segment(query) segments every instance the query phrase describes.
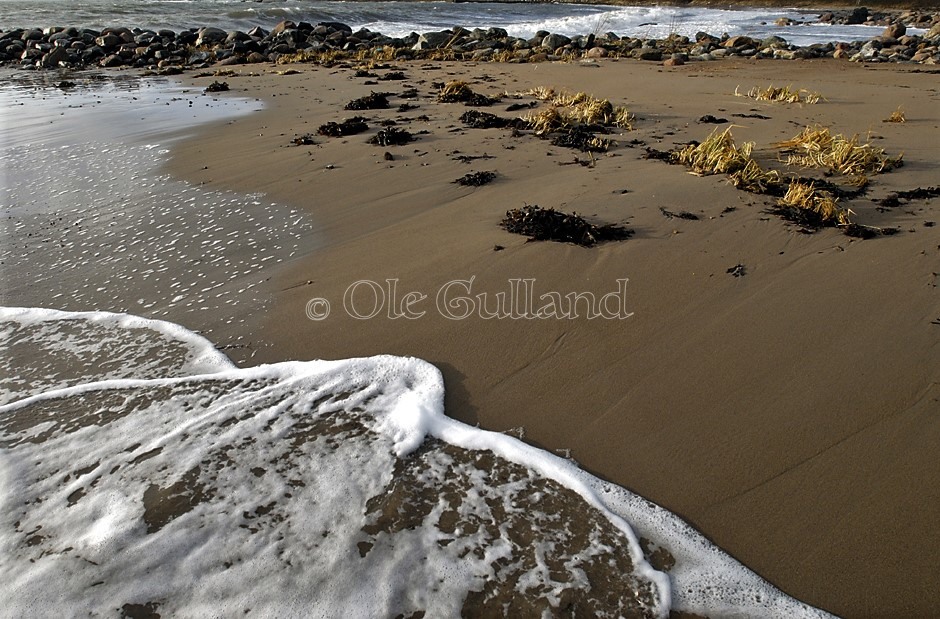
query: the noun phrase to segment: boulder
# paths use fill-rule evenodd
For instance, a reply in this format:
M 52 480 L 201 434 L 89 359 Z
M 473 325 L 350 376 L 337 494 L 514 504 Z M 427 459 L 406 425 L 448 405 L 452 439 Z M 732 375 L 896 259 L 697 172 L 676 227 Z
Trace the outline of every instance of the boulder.
M 883 32 L 882 37 L 886 38 L 895 39 L 899 39 L 906 34 L 906 26 L 901 23 L 895 23 L 887 26 Z

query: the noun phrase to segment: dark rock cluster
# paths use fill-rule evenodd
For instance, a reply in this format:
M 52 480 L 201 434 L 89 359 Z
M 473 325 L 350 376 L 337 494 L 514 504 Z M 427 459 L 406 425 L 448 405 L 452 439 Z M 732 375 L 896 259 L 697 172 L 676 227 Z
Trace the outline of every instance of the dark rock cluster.
M 287 59 L 316 60 L 331 55 L 355 54 L 382 55 L 389 59 L 428 58 L 483 61 L 522 62 L 586 58 L 621 57 L 671 64 L 735 57 L 790 59 L 830 57 L 869 62 L 910 62 L 932 64 L 940 62 L 940 16 L 926 13 L 872 13 L 861 7 L 850 10 L 822 14 L 817 21 L 828 23 L 862 23 L 885 25 L 882 35 L 867 41 L 839 42 L 798 47 L 777 36 L 761 40 L 743 36 L 713 35 L 702 31 L 693 37 L 671 35 L 663 39 L 622 38 L 611 32 L 572 37 L 541 31 L 527 39 L 512 37 L 502 28 L 476 29 L 455 28 L 394 38 L 364 28 L 354 32 L 350 26 L 336 22 L 314 23 L 283 21 L 268 32 L 259 26 L 246 32 L 207 27 L 182 31 L 117 28 L 98 30 L 59 27 L 0 31 L 0 64 L 38 68 L 103 66 L 172 70 L 188 67 L 268 62 Z M 923 35 L 908 35 L 908 26 L 927 29 Z

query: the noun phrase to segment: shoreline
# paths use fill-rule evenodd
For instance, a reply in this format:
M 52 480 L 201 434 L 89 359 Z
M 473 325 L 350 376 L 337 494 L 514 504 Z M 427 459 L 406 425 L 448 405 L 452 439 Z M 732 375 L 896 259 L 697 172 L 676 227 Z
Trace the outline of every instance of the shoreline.
M 929 471 L 937 425 L 925 418 L 936 395 L 935 327 L 926 318 L 934 304 L 928 265 L 937 248 L 932 201 L 918 202 L 911 212 L 878 212 L 870 199 L 929 182 L 929 164 L 938 154 L 926 137 L 936 125 L 932 96 L 913 67 L 876 67 L 830 61 L 775 64 L 775 80 L 822 92 L 827 100 L 815 106 L 760 103 L 732 95 L 735 88 L 766 82 L 763 62 L 737 61 L 692 64 L 667 70 L 644 62 L 604 60 L 583 64 L 394 63 L 375 71 L 403 70 L 406 81 L 383 83 L 397 92 L 412 84 L 419 92 L 414 112 L 370 111 L 364 114 L 430 132 L 406 147 L 377 148 L 365 143 L 367 134 L 292 146 L 291 140 L 355 113 L 341 110 L 344 103 L 375 89 L 354 76 L 354 66 L 295 65 L 297 75 L 226 76 L 234 92 L 266 98 L 266 110 L 223 127 L 211 127 L 174 148 L 169 170 L 197 184 L 263 192 L 280 202 L 307 209 L 328 241 L 325 246 L 275 271 L 268 290 L 275 298 L 274 310 L 249 327 L 276 345 L 257 352 L 257 361 L 368 356 L 380 352 L 428 359 L 445 374 L 447 415 L 493 430 L 522 432 L 526 441 L 554 453 L 570 453 L 585 470 L 621 485 L 672 511 L 781 590 L 812 605 L 847 616 L 926 611 L 940 603 L 930 595 L 930 525 L 937 512 L 929 488 L 910 476 L 911 467 Z M 769 119 L 736 119 L 733 135 L 765 147 L 816 121 L 846 132 L 874 132 L 883 148 L 904 151 L 905 168 L 877 176 L 865 206 L 852 204 L 865 224 L 899 227 L 902 234 L 861 242 L 826 229 L 809 236 L 765 213 L 762 202 L 714 177 L 697 178 L 662 162 L 643 160 L 630 139 L 664 150 L 713 130 L 696 119 L 705 115 L 755 114 Z M 449 320 L 432 312 L 419 318 L 357 320 L 342 312 L 344 292 L 356 281 L 398 279 L 401 292 L 432 296 L 445 282 L 475 277 L 480 292 L 499 293 L 511 279 L 534 278 L 549 290 L 606 292 L 624 276 L 631 317 L 623 321 Z M 590 93 L 626 104 L 637 115 L 637 130 L 613 137 L 620 145 L 585 167 L 574 152 L 499 130 L 458 129 L 464 105 L 434 103 L 431 82 L 457 78 L 488 95 L 542 85 Z M 526 203 L 582 212 L 592 220 L 624 223 L 637 232 L 633 238 L 588 249 L 548 242 L 528 243 L 496 225 L 506 210 Z M 491 186 L 461 189 L 452 179 L 483 168 L 499 172 Z M 897 104 L 889 94 L 903 88 L 909 124 L 880 123 Z M 304 311 L 312 297 L 327 299 L 335 311 L 326 320 L 310 321 Z M 659 210 L 695 212 L 699 221 L 666 218 Z M 454 161 L 457 153 L 496 160 Z M 896 521 L 907 523 L 903 539 L 893 533 Z M 729 274 L 735 263 L 746 267 L 740 279 Z M 196 162 L 214 161 L 207 172 Z

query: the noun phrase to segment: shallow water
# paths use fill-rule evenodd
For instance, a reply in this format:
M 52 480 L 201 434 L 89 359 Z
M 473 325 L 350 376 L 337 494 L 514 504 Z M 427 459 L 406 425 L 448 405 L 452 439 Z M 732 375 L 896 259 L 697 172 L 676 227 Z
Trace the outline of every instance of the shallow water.
M 78 86 L 65 90 L 31 81 L 11 80 L 0 86 L 0 164 L 5 178 L 0 191 L 0 305 L 46 306 L 75 311 L 106 310 L 173 319 L 210 336 L 224 329 L 230 334 L 251 313 L 263 310 L 265 300 L 255 289 L 262 282 L 261 269 L 289 258 L 315 243 L 312 223 L 307 215 L 269 201 L 263 196 L 210 191 L 171 178 L 160 170 L 172 142 L 204 121 L 234 118 L 260 108 L 260 103 L 228 96 L 212 97 L 168 81 L 124 78 L 109 81 L 83 75 L 68 77 Z M 237 336 L 218 340 L 241 358 L 251 358 L 251 341 Z
M 7 405 L 0 405 L 0 485 L 0 606 L 15 615 L 107 614 L 104 609 L 147 610 L 175 616 L 258 614 L 265 616 L 392 616 L 423 611 L 429 616 L 451 617 L 501 609 L 510 616 L 536 616 L 576 610 L 586 616 L 666 616 L 670 608 L 717 616 L 826 617 L 782 594 L 709 543 L 668 512 L 576 468 L 574 464 L 506 436 L 470 427 L 443 416 L 444 381 L 436 368 L 421 360 L 396 357 L 286 363 L 239 370 L 225 361 L 205 339 L 175 325 L 104 313 L 85 314 L 0 308 L 0 343 L 0 371 L 19 380 L 3 384 Z M 123 364 L 97 369 L 103 341 Z M 16 346 L 39 345 L 42 355 L 15 355 Z M 657 555 L 658 571 L 647 560 L 643 548 Z M 50 366 L 49 360 L 68 357 L 69 363 Z

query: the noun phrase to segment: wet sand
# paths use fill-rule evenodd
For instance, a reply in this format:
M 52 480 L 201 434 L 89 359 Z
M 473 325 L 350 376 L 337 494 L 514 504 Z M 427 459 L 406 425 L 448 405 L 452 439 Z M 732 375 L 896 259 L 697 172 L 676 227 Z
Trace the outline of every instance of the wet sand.
M 177 145 L 168 169 L 177 176 L 210 188 L 254 192 L 309 213 L 325 241 L 316 250 L 270 269 L 271 310 L 250 317 L 246 339 L 270 344 L 256 350 L 252 363 L 386 354 L 418 356 L 437 365 L 446 376 L 448 416 L 492 430 L 520 432 L 533 445 L 570 455 L 587 469 L 674 511 L 739 560 L 794 597 L 846 617 L 927 616 L 940 606 L 936 577 L 940 424 L 936 416 L 940 394 L 940 230 L 937 198 L 913 200 L 880 212 L 875 201 L 895 192 L 935 186 L 940 153 L 937 81 L 929 66 L 865 66 L 840 62 L 714 62 L 669 68 L 635 61 L 531 65 L 420 63 L 394 65 L 408 79 L 368 85 L 351 67 L 294 65 L 297 75 L 278 75 L 274 66 L 241 67 L 225 78 L 235 95 L 264 98 L 267 110 L 212 127 Z M 858 223 L 899 229 L 898 234 L 862 241 L 829 227 L 810 235 L 766 212 L 774 198 L 738 191 L 723 176 L 695 177 L 679 166 L 644 158 L 645 147 L 668 150 L 730 125 L 736 142 L 754 141 L 758 158 L 769 163 L 779 156 L 771 145 L 815 122 L 850 136 L 856 133 L 905 162 L 898 170 L 873 176 L 866 196 L 848 202 Z M 605 136 L 618 142 L 608 153 L 589 155 L 506 129 L 467 129 L 458 118 L 471 107 L 437 103 L 435 82 L 464 79 L 477 93 L 492 95 L 543 86 L 585 92 L 626 107 L 637 116 L 635 131 Z M 530 278 L 535 300 L 547 292 L 608 294 L 623 286 L 623 318 L 570 319 L 449 319 L 435 301 L 440 291 L 494 308 L 496 294 Z M 579 213 L 593 221 L 623 224 L 636 232 L 631 239 L 590 248 L 550 242 L 529 242 L 498 227 L 506 211 L 527 204 Z M 759 102 L 733 93 L 771 84 L 817 91 L 826 98 L 815 106 Z M 293 139 L 358 113 L 370 119 L 369 133 L 295 146 Z M 343 111 L 344 103 L 378 90 L 400 94 L 414 86 L 418 100 L 391 96 L 391 110 Z M 385 118 L 419 136 L 411 145 L 379 147 L 365 143 Z M 482 187 L 462 187 L 453 180 L 478 171 L 496 171 L 496 180 Z M 359 320 L 349 313 L 369 314 L 388 280 L 397 280 L 394 306 L 388 291 L 376 317 Z M 504 107 L 518 101 L 508 99 L 483 111 L 513 117 Z M 310 321 L 305 311 L 324 309 L 329 301 L 329 317 Z M 901 105 L 906 123 L 881 122 Z M 731 122 L 720 126 L 697 121 L 707 113 Z M 697 221 L 665 216 L 662 210 L 697 214 Z M 353 308 L 344 307 L 344 294 L 360 280 L 354 288 Z M 458 155 L 494 157 L 462 163 Z M 192 78 L 200 86 L 219 78 Z M 419 107 L 399 113 L 402 102 Z

